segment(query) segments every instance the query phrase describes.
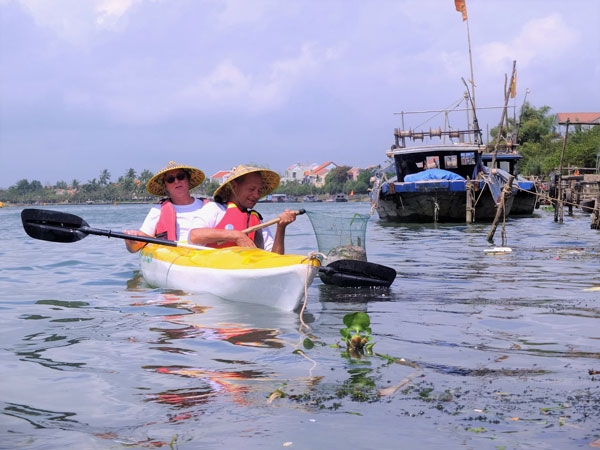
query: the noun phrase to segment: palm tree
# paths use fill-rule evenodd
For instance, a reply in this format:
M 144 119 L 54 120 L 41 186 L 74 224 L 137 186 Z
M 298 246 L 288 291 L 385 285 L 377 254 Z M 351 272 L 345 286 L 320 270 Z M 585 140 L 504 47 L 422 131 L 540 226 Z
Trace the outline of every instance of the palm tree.
M 101 173 L 99 180 L 99 183 L 104 186 L 106 186 L 110 180 L 111 176 L 110 172 L 106 169 L 104 169 Z

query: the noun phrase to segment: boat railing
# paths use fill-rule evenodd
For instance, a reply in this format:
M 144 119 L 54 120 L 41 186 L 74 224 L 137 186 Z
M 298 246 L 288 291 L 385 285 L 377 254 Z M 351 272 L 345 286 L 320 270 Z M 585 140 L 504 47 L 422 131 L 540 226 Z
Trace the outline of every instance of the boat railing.
M 472 136 L 480 133 L 482 131 L 477 129 L 461 130 L 450 130 L 444 131 L 439 127 L 436 129 L 430 128 L 429 131 L 415 131 L 410 129 L 406 130 L 395 128 L 394 131 L 395 142 L 396 148 L 402 148 L 406 147 L 406 138 L 415 141 L 419 140 L 423 142 L 425 138 L 438 138 L 447 137 L 451 139 L 457 139 L 462 143 L 466 142 L 465 136 Z

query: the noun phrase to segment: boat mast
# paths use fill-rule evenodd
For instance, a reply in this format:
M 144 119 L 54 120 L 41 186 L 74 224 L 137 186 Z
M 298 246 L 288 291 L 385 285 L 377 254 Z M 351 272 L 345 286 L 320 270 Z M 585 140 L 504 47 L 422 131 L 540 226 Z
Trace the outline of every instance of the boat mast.
M 470 67 L 470 75 L 471 77 L 469 81 L 472 87 L 471 90 L 471 98 L 474 110 L 476 107 L 475 86 L 474 77 L 472 57 L 471 43 L 470 38 L 469 23 L 468 18 L 466 20 L 468 44 L 469 55 Z M 466 4 L 465 6 L 465 16 L 466 14 Z
M 474 109 L 476 105 L 475 96 L 475 87 L 473 67 L 470 34 L 469 24 L 466 4 L 466 0 L 455 0 L 455 5 L 456 11 L 460 12 L 462 15 L 463 22 L 466 22 L 468 45 L 470 68 L 470 74 L 471 76 L 469 81 L 471 85 L 471 101 Z
M 470 78 L 469 82 L 471 86 L 470 94 L 468 93 L 473 110 L 474 122 L 476 122 L 476 104 L 475 89 L 476 85 L 474 79 L 474 75 L 473 66 L 471 45 L 469 24 L 466 4 L 466 0 L 455 0 L 455 7 L 456 11 L 460 12 L 462 16 L 463 22 L 466 22 L 467 34 L 468 47 L 470 68 Z M 477 134 L 478 125 L 477 123 L 473 123 L 474 130 L 473 131 Z M 471 124 L 467 116 L 467 118 L 469 124 Z

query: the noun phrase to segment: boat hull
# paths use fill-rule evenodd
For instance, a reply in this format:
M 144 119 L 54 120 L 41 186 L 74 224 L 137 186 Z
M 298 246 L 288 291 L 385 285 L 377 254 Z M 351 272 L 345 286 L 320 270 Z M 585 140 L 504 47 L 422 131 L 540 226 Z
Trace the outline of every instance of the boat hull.
M 458 223 L 467 221 L 467 180 L 431 180 L 411 183 L 394 183 L 383 185 L 375 202 L 375 208 L 381 221 L 405 223 Z M 484 181 L 474 183 L 475 192 L 474 217 L 475 222 L 492 222 L 497 214 L 499 200 L 502 194 L 502 185 L 491 188 Z M 507 215 L 511 210 L 516 192 L 514 188 L 506 200 L 505 209 Z
M 140 265 L 143 276 L 147 283 L 155 287 L 181 290 L 192 293 L 207 293 L 231 301 L 264 305 L 287 311 L 297 310 L 304 297 L 306 288 L 311 284 L 315 277 L 321 262 L 317 259 L 310 259 L 302 255 L 280 255 L 262 250 L 237 247 L 222 249 L 204 249 L 176 248 L 149 244 L 140 251 Z
M 511 216 L 530 216 L 533 214 L 538 202 L 538 197 L 537 188 L 534 182 L 519 180 L 517 183 L 519 190 L 516 195 L 511 208 L 510 213 Z

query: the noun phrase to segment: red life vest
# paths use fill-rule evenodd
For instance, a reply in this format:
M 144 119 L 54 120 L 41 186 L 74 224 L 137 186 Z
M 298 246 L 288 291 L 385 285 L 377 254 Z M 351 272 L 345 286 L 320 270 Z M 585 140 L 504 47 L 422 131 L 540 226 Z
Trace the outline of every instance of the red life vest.
M 161 206 L 161 210 L 155 233 L 155 237 L 162 239 L 165 239 L 173 241 L 177 241 L 177 215 L 173 204 L 170 198 L 166 198 L 160 201 Z M 204 204 L 208 203 L 209 199 L 199 198 Z
M 162 239 L 167 239 L 173 241 L 177 240 L 176 230 L 177 228 L 177 218 L 175 209 L 171 200 L 167 198 L 161 201 L 161 210 L 159 220 L 156 227 L 155 234 L 156 237 Z
M 235 203 L 228 202 L 225 214 L 221 220 L 216 224 L 215 229 L 242 230 L 260 224 L 262 220 L 262 216 L 257 211 L 251 210 L 245 212 L 239 209 Z M 264 244 L 261 230 L 248 233 L 249 238 L 254 241 L 258 248 L 264 248 Z M 224 241 L 226 242 L 212 243 L 207 245 L 214 248 L 223 248 L 237 245 L 232 241 Z

